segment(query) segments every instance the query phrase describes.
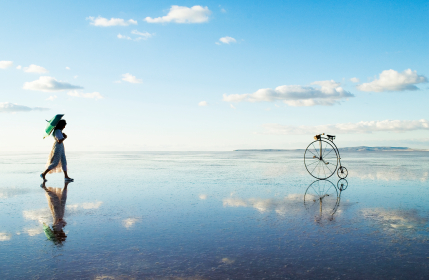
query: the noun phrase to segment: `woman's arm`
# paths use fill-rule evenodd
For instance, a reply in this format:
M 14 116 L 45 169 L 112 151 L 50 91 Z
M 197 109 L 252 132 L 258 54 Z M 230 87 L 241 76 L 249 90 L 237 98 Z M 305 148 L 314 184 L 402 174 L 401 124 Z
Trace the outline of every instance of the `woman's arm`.
M 61 144 L 67 137 L 67 135 L 63 133 L 61 133 L 63 137 L 62 139 L 58 139 L 56 138 L 57 143 Z

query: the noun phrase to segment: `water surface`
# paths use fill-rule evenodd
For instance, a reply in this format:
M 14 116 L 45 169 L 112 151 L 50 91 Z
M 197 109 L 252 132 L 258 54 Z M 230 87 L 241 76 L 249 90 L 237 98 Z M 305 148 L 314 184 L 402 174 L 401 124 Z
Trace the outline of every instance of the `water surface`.
M 351 152 L 342 154 L 342 162 L 350 172 L 346 182 L 338 182 L 338 178 L 333 176 L 327 181 L 315 181 L 305 169 L 301 152 L 284 152 L 147 152 L 125 153 L 68 153 L 69 173 L 76 181 L 68 185 L 65 193 L 63 177 L 59 174 L 49 175 L 44 189 L 38 176 L 43 169 L 47 154 L 9 153 L 0 156 L 2 182 L 0 186 L 0 279 L 264 279 L 374 279 L 378 278 L 401 279 L 428 279 L 429 247 L 428 242 L 429 152 Z M 65 226 L 54 219 L 64 210 Z

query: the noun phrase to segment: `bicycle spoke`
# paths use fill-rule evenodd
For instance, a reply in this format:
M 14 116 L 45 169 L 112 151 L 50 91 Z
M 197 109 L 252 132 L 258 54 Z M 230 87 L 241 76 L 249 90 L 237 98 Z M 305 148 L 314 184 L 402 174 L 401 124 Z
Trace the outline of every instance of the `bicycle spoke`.
M 311 173 L 310 171 L 311 175 L 313 172 L 320 163 L 320 160 L 317 165 L 315 167 Z
M 314 146 L 314 142 L 312 145 L 315 150 L 317 158 L 318 157 L 321 155 L 317 156 L 318 153 L 317 150 Z
M 313 156 L 310 154 L 306 154 L 305 158 L 310 159 L 315 159 L 319 160 L 319 157 L 315 155 Z
M 317 161 L 314 161 L 314 162 L 307 165 L 307 167 L 313 164 L 317 163 Z
M 333 149 L 325 156 L 327 156 L 335 149 Z
M 324 157 L 324 159 L 336 159 L 337 158 L 335 154 L 332 154 L 332 155 L 328 157 Z
M 331 174 L 333 173 L 331 169 L 329 167 L 329 163 L 325 166 L 330 170 Z
M 312 188 L 316 194 L 320 197 L 321 196 L 319 192 L 313 187 Z
M 312 154 L 318 158 L 318 156 L 312 152 L 312 151 L 307 149 L 307 151 L 311 152 Z

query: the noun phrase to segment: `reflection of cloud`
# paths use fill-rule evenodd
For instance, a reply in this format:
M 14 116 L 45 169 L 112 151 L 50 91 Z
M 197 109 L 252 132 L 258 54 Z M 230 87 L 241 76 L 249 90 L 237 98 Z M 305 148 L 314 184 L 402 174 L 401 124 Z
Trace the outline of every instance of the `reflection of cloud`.
M 123 223 L 124 227 L 128 229 L 134 226 L 134 224 L 140 220 L 139 218 L 128 218 L 124 220 L 123 219 Z
M 92 202 L 80 203 L 68 205 L 66 206 L 67 208 L 67 210 L 78 210 L 79 208 L 88 210 L 89 209 L 97 209 L 101 206 L 103 202 L 99 201 L 97 202 Z
M 52 219 L 52 217 L 49 208 L 41 208 L 43 209 L 39 209 L 33 210 L 23 211 L 23 215 L 25 219 L 30 220 L 37 221 L 41 224 L 45 223 L 49 223 Z
M 277 214 L 284 215 L 288 212 L 293 211 L 302 210 L 303 208 L 302 204 L 303 200 L 303 194 L 290 194 L 282 199 L 271 199 L 251 198 L 247 199 L 235 198 L 232 197 L 223 199 L 223 207 L 251 207 L 257 210 L 262 213 L 270 211 L 275 211 Z
M 12 236 L 11 235 L 11 234 L 4 232 L 0 232 L 0 241 L 6 241 L 10 240 Z
M 97 276 L 96 275 L 95 280 L 112 280 L 117 279 L 113 276 L 103 275 L 99 276 Z
M 24 232 L 25 232 L 30 236 L 34 236 L 40 234 L 44 232 L 42 226 L 41 228 L 40 226 L 35 228 L 29 229 L 25 229 Z
M 235 262 L 235 261 L 228 258 L 222 258 L 221 262 L 225 264 L 231 264 Z
M 351 177 L 357 177 L 361 179 L 368 180 L 396 181 L 403 180 L 407 180 L 411 178 L 414 180 L 418 180 L 422 182 L 426 182 L 429 178 L 429 172 L 421 170 L 416 170 L 408 169 L 404 167 L 399 169 L 387 167 L 384 167 L 377 170 L 377 167 L 371 168 L 368 170 L 361 170 L 357 169 L 352 173 L 348 175 Z
M 22 189 L 14 187 L 10 187 L 12 188 L 0 188 L 0 199 L 3 198 L 5 199 L 8 198 L 14 197 L 19 195 L 24 194 L 31 192 L 31 190 L 29 189 Z
M 422 228 L 426 227 L 428 220 L 427 218 L 420 217 L 417 211 L 413 209 L 411 210 L 399 210 L 401 209 L 392 210 L 380 208 L 373 209 L 361 209 L 362 214 L 365 218 L 370 219 L 374 221 L 384 228 L 390 229 L 401 230 L 406 230 Z
M 43 208 L 39 209 L 23 211 L 23 216 L 26 220 L 30 220 L 37 221 L 41 226 L 43 223 L 48 224 L 53 221 L 52 215 L 49 208 Z M 93 202 L 79 203 L 65 206 L 67 207 L 67 213 L 70 214 L 77 211 L 82 210 L 86 210 L 97 209 L 101 206 L 103 202 L 99 201 L 100 202 Z M 24 229 L 22 231 L 30 236 L 34 236 L 44 232 L 42 227 L 34 227 L 36 228 Z

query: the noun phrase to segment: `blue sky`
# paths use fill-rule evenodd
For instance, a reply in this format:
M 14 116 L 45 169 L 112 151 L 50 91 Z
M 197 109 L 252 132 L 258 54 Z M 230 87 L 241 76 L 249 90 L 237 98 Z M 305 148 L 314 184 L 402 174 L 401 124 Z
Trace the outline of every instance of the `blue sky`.
M 7 1 L 0 5 L 5 12 L 1 18 L 0 71 L 0 120 L 1 124 L 0 147 L 1 151 L 45 151 L 52 141 L 41 139 L 46 120 L 59 113 L 64 113 L 69 124 L 65 131 L 69 137 L 66 144 L 68 150 L 225 150 L 252 148 L 305 148 L 314 134 L 323 132 L 338 134 L 338 146 L 404 146 L 429 149 L 429 134 L 427 106 L 429 102 L 428 3 L 424 1 L 236 1 L 182 1 L 178 2 L 164 1 Z

